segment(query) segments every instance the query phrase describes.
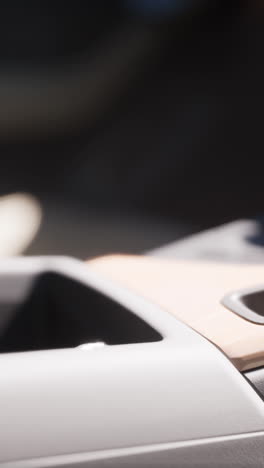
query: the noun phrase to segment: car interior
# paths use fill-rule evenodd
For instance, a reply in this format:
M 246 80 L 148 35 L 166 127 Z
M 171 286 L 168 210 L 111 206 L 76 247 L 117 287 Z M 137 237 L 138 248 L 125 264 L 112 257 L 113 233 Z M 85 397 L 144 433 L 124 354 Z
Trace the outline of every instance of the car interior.
M 0 468 L 163 467 L 263 467 L 264 415 L 264 285 L 263 149 L 264 11 L 261 0 L 110 0 L 40 3 L 14 0 L 0 4 L 0 291 Z
M 87 4 L 80 1 L 68 7 L 56 1 L 52 6 L 16 2 L 6 3 L 1 7 L 0 92 L 2 105 L 0 111 L 0 141 L 2 164 L 0 179 L 2 196 L 20 193 L 33 197 L 43 217 L 40 227 L 27 247 L 18 247 L 19 252 L 29 254 L 67 254 L 83 258 L 116 251 L 135 253 L 147 251 L 190 234 L 231 221 L 262 214 L 262 127 L 261 123 L 263 67 L 261 57 L 263 38 L 262 17 L 263 11 L 259 1 L 215 1 L 157 2 L 101 1 Z

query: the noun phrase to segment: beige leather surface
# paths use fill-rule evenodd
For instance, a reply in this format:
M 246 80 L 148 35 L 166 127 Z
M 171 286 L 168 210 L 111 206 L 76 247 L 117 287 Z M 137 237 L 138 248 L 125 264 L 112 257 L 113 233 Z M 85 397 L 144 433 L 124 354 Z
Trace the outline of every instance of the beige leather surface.
M 123 285 L 158 304 L 214 343 L 227 354 L 240 371 L 264 365 L 264 326 L 251 323 L 233 313 L 219 303 L 225 294 L 233 290 L 264 284 L 264 267 L 244 264 L 235 265 L 216 263 L 176 261 L 140 256 L 127 256 L 117 255 L 115 256 L 102 257 L 89 262 L 90 266 L 99 273 Z

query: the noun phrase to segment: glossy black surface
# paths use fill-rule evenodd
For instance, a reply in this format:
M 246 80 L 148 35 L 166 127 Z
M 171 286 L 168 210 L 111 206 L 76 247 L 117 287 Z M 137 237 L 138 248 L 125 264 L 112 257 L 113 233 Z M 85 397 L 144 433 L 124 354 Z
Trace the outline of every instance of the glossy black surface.
M 79 282 L 55 273 L 46 273 L 39 276 L 36 280 L 29 295 L 23 303 L 10 305 L 8 312 L 10 317 L 7 325 L 0 335 L 0 352 L 11 352 L 74 347 L 82 344 L 99 341 L 109 345 L 158 341 L 162 338 L 158 332 L 132 312 L 99 292 Z M 7 304 L 0 304 L 0 312 L 7 313 Z

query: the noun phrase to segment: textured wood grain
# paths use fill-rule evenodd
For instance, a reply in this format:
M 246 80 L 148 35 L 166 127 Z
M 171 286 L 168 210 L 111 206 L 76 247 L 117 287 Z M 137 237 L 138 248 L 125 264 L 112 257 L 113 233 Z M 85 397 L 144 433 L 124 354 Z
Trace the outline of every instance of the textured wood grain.
M 225 294 L 233 290 L 264 284 L 264 266 L 255 265 L 230 265 L 218 263 L 167 261 L 149 257 L 139 256 L 116 256 L 98 258 L 89 263 L 91 268 L 103 275 L 121 284 L 158 304 L 184 322 L 218 346 L 233 362 L 240 371 L 264 365 L 264 326 L 251 323 L 233 313 L 220 304 L 220 301 Z

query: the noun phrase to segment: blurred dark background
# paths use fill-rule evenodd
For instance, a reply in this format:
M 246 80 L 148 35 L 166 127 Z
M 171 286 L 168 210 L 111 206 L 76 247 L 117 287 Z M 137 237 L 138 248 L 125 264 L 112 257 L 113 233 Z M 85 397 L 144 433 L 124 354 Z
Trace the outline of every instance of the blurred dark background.
M 43 214 L 38 232 L 22 247 L 14 248 L 14 253 L 41 254 L 69 254 L 83 258 L 115 251 L 139 252 L 228 221 L 257 215 L 263 212 L 263 85 L 264 79 L 263 57 L 264 37 L 262 1 L 148 0 L 98 0 L 94 2 L 76 1 L 69 6 L 59 1 L 47 2 L 41 6 L 33 2 L 0 2 L 0 148 L 1 156 L 0 191 L 2 196 L 14 193 L 29 193 Z M 10 227 L 19 236 L 19 224 L 9 221 Z M 3 222 L 0 203 L 0 241 Z M 25 208 L 18 208 L 22 217 Z

